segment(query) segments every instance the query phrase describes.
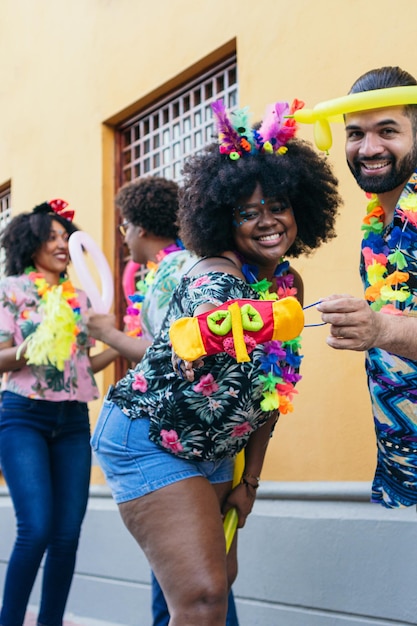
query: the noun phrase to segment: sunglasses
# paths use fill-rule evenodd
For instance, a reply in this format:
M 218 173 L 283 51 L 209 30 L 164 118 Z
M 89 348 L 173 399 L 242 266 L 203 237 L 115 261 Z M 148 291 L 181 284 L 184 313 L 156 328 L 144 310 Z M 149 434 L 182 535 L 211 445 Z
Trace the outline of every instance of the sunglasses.
M 124 220 L 118 227 L 119 231 L 123 237 L 125 237 L 127 232 L 127 228 L 130 223 L 128 220 Z

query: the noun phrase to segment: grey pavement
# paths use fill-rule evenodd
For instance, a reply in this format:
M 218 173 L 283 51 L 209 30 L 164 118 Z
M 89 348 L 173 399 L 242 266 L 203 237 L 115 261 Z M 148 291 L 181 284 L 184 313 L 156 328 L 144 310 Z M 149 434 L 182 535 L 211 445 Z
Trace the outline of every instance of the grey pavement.
M 126 626 L 120 623 L 110 622 L 102 620 L 93 619 L 75 615 L 71 613 L 67 613 L 64 618 L 63 626 Z M 24 626 L 36 626 L 36 619 L 38 612 L 36 607 L 30 606 L 25 617 Z

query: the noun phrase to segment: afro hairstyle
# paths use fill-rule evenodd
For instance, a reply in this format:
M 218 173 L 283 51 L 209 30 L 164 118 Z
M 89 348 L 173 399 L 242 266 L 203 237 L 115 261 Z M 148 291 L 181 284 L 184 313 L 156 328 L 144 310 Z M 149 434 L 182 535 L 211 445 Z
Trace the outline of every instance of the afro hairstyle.
M 284 155 L 264 154 L 248 155 L 233 161 L 227 156 L 220 154 L 218 144 L 211 144 L 203 152 L 189 158 L 184 165 L 184 183 L 180 193 L 178 220 L 180 227 L 180 236 L 185 246 L 199 256 L 214 256 L 235 248 L 234 239 L 233 210 L 253 193 L 258 182 L 261 187 L 265 198 L 288 198 L 293 209 L 298 231 L 296 240 L 287 252 L 289 257 L 296 257 L 303 253 L 307 254 L 335 236 L 334 223 L 341 200 L 338 191 L 338 182 L 325 156 L 318 154 L 308 142 L 293 138 L 287 144 L 288 150 Z
M 115 203 L 123 218 L 134 225 L 139 226 L 158 237 L 163 237 L 175 239 L 178 237 L 178 228 L 176 224 L 178 207 L 178 185 L 173 181 L 158 176 L 150 176 L 138 179 L 121 187 L 115 198 Z

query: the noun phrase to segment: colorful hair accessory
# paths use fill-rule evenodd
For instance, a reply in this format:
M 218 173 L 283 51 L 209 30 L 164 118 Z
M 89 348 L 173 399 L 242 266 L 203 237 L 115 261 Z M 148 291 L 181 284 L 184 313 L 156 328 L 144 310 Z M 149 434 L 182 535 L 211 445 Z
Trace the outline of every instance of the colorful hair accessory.
M 55 199 L 48 202 L 49 206 L 51 207 L 52 211 L 71 222 L 74 219 L 75 211 L 70 209 L 66 210 L 68 203 L 61 199 Z
M 296 121 L 293 116 L 295 112 L 304 106 L 303 102 L 295 99 L 291 106 L 286 102 L 278 102 L 267 107 L 264 119 L 258 130 L 253 129 L 249 122 L 249 111 L 248 107 L 233 111 L 228 117 L 223 101 L 219 100 L 211 104 L 217 128 L 219 141 L 219 152 L 228 156 L 232 161 L 248 155 L 254 155 L 262 153 L 285 154 L 287 142 L 294 137 L 297 129 Z
M 349 113 L 358 112 L 367 110 L 412 104 L 417 104 L 417 86 L 410 85 L 378 89 L 355 93 L 317 104 L 313 109 L 305 109 L 300 112 L 294 112 L 294 120 L 301 123 L 309 123 L 314 124 L 314 139 L 318 149 L 326 152 L 332 147 L 332 136 L 329 122 L 344 122 L 343 116 Z
M 72 210 L 66 210 L 68 203 L 63 200 L 59 199 L 53 199 L 55 200 L 48 201 L 34 207 L 32 211 L 35 214 L 43 213 L 45 214 L 52 213 L 52 212 L 62 217 L 71 222 L 72 222 L 75 212 Z

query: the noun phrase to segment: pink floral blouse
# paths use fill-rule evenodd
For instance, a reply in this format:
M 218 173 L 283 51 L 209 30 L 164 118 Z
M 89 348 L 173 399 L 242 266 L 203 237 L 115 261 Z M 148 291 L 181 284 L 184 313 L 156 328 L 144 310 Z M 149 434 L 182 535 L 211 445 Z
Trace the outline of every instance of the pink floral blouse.
M 2 391 L 9 391 L 26 397 L 51 401 L 74 401 L 87 402 L 99 397 L 99 393 L 90 364 L 88 350 L 95 342 L 88 337 L 85 319 L 89 306 L 86 295 L 83 291 L 76 289 L 80 304 L 82 320 L 80 326 L 80 331 L 76 339 L 76 348 L 70 360 L 66 361 L 64 371 L 60 371 L 51 364 L 39 366 L 33 365 L 27 365 L 18 370 L 12 371 L 3 376 Z M 26 275 L 8 277 L 0 281 L 0 343 L 13 339 L 14 345 L 18 346 L 35 330 L 42 318 L 38 311 L 40 299 L 35 286 Z

